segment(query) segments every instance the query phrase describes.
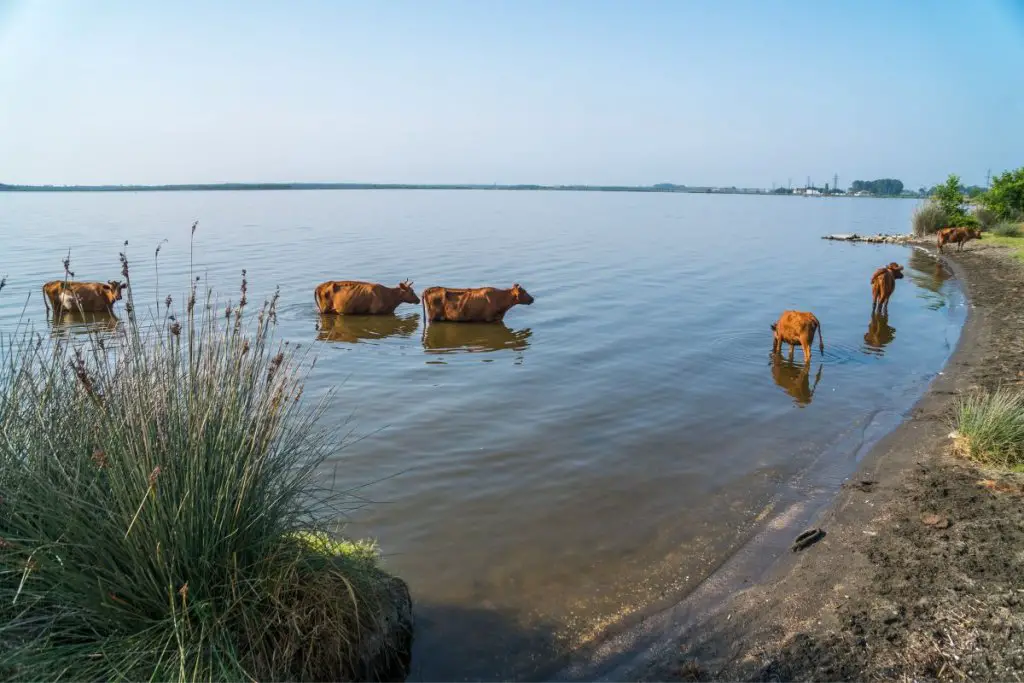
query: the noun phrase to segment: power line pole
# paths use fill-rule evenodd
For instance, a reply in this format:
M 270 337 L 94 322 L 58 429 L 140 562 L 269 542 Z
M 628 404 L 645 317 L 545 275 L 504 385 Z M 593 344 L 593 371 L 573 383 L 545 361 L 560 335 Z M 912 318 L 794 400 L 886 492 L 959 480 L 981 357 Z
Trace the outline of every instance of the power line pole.
M 990 188 L 991 170 L 992 169 L 988 169 L 986 176 L 986 188 Z

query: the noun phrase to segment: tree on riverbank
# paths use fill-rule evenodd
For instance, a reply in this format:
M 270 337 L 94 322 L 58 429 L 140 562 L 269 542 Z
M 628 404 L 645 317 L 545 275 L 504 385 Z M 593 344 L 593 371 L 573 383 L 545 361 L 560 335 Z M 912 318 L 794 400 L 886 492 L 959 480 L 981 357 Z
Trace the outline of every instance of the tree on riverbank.
M 1015 170 L 1002 173 L 993 178 L 990 189 L 979 198 L 982 204 L 995 213 L 997 218 L 1003 220 L 1024 220 L 1024 166 Z

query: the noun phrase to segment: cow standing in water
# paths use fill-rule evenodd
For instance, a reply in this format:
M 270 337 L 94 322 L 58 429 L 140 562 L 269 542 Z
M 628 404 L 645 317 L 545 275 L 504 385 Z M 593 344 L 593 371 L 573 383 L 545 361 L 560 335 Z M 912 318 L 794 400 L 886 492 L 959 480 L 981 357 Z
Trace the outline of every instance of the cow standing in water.
M 508 310 L 518 304 L 531 305 L 535 300 L 518 282 L 509 289 L 487 287 L 472 289 L 458 288 L 432 287 L 424 290 L 422 298 L 425 322 L 495 322 L 502 321 Z
M 811 349 L 816 332 L 819 340 L 819 352 L 823 353 L 824 349 L 820 323 L 813 313 L 788 310 L 782 313 L 777 322 L 770 326 L 774 333 L 773 346 L 773 354 L 781 353 L 782 343 L 788 343 L 790 347 L 790 359 L 793 356 L 796 344 L 800 344 L 803 350 L 805 363 L 809 363 L 811 356 Z
M 895 288 L 895 279 L 903 279 L 903 266 L 893 262 L 887 266 L 877 269 L 871 277 L 872 301 L 872 313 L 888 312 L 888 302 Z
M 412 282 L 404 281 L 395 287 L 388 287 L 380 284 L 357 281 L 328 281 L 317 286 L 314 293 L 316 302 L 320 313 L 327 313 L 357 315 L 382 315 L 393 314 L 396 308 L 403 303 L 419 304 L 420 300 L 412 288 Z
M 953 243 L 957 245 L 957 251 L 962 251 L 965 243 L 971 239 L 981 239 L 982 235 L 981 230 L 977 228 L 957 227 L 955 228 L 945 228 L 938 231 L 937 236 L 937 244 L 939 252 L 943 252 L 943 246 L 948 243 Z
M 125 285 L 117 281 L 110 281 L 106 283 L 56 280 L 45 283 L 42 288 L 47 312 L 52 308 L 55 316 L 67 312 L 102 313 L 113 313 L 114 302 L 122 299 L 122 291 Z

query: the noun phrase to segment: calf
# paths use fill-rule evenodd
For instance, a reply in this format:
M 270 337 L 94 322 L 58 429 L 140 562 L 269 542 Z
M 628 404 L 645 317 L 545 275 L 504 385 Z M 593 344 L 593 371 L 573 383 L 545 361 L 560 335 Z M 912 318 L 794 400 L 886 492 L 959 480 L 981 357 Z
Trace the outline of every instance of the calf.
M 937 244 L 939 252 L 943 252 L 943 246 L 948 243 L 953 243 L 957 245 L 957 251 L 962 251 L 965 243 L 971 239 L 981 239 L 982 235 L 981 230 L 977 228 L 958 227 L 952 228 L 945 228 L 938 231 L 937 236 Z
M 433 287 L 424 290 L 423 299 L 424 318 L 428 322 L 448 321 L 453 322 L 493 322 L 502 321 L 507 311 L 517 304 L 531 305 L 535 299 L 522 287 L 517 283 L 509 289 L 487 287 L 472 289 Z
M 880 312 L 884 309 L 887 313 L 888 302 L 895 288 L 895 279 L 903 279 L 903 266 L 893 262 L 887 266 L 877 269 L 871 277 L 872 301 L 872 313 Z
M 419 304 L 420 300 L 412 288 L 412 282 L 404 281 L 395 287 L 387 287 L 380 284 L 356 281 L 328 281 L 317 286 L 314 293 L 319 312 L 352 315 L 380 315 L 392 314 L 401 303 Z
M 818 333 L 819 343 L 819 352 L 823 353 L 823 336 L 820 323 L 813 313 L 788 310 L 783 312 L 777 322 L 770 326 L 774 333 L 773 348 L 773 354 L 779 353 L 783 343 L 788 343 L 790 347 L 790 357 L 792 357 L 796 344 L 800 344 L 803 350 L 805 363 L 810 361 L 811 355 L 811 347 L 816 333 Z
M 71 311 L 89 313 L 112 313 L 114 303 L 122 298 L 122 291 L 125 285 L 117 281 L 110 281 L 106 283 L 57 280 L 45 283 L 42 288 L 47 314 L 52 309 L 55 315 Z

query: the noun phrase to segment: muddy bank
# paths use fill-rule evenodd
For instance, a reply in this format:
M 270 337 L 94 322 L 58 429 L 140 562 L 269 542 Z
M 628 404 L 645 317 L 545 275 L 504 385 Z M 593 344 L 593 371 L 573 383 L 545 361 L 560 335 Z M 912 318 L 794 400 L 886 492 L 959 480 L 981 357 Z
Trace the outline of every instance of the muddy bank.
M 614 679 L 673 680 L 865 680 L 901 678 L 1019 680 L 1024 678 L 1024 592 L 1018 579 L 1024 567 L 1024 479 L 981 471 L 949 455 L 949 419 L 955 395 L 961 391 L 1024 381 L 1024 309 L 1018 305 L 1024 289 L 1024 269 L 1002 248 L 980 242 L 959 254 L 943 256 L 965 286 L 971 308 L 957 351 L 906 421 L 876 446 L 835 502 L 814 521 L 828 534 L 802 553 L 784 553 L 766 577 L 752 577 L 751 586 L 667 635 L 660 646 L 613 672 Z

